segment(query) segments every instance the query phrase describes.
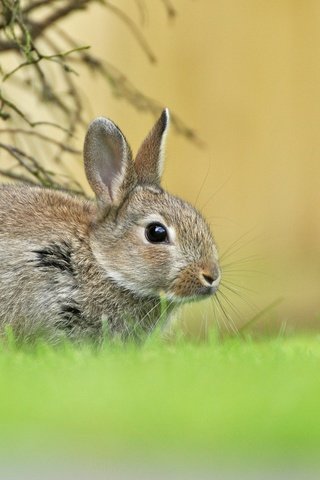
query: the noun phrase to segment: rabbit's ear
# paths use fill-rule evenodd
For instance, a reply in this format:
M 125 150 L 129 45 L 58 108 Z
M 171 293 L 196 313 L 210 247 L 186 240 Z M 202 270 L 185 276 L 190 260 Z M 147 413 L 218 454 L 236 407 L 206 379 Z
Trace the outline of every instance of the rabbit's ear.
M 169 125 L 169 110 L 165 109 L 156 123 L 142 144 L 137 154 L 135 161 L 135 167 L 138 177 L 139 183 L 146 184 L 160 184 L 161 177 L 163 169 L 164 152 L 165 140 Z
M 86 175 L 90 185 L 95 193 L 97 198 L 99 207 L 102 208 L 119 205 L 130 188 L 136 181 L 136 174 L 133 167 L 130 148 L 124 136 L 118 127 L 110 120 L 103 117 L 97 117 L 89 126 L 86 136 L 84 146 L 84 160 Z

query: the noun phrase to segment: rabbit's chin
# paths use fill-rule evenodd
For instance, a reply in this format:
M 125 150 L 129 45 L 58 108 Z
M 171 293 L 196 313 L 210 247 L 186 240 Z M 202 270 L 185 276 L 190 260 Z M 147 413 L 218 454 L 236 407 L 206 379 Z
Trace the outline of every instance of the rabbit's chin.
M 177 295 L 171 292 L 162 292 L 161 291 L 160 296 L 166 300 L 171 303 L 179 304 L 183 304 L 197 302 L 210 298 L 216 293 L 217 289 L 213 289 L 209 292 L 200 294 L 188 295 Z

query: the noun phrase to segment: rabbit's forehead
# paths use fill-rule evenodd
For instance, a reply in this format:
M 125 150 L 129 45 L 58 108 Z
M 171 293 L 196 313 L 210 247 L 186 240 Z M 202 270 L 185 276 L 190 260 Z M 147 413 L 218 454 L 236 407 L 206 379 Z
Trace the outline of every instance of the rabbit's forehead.
M 189 204 L 179 198 L 169 194 L 161 189 L 156 189 L 152 187 L 146 187 L 134 193 L 128 204 L 128 214 L 138 215 L 142 218 L 152 216 L 156 218 L 158 216 L 162 218 L 168 226 L 175 226 L 182 223 L 185 219 L 187 223 L 196 221 L 198 224 L 206 222 L 198 211 Z

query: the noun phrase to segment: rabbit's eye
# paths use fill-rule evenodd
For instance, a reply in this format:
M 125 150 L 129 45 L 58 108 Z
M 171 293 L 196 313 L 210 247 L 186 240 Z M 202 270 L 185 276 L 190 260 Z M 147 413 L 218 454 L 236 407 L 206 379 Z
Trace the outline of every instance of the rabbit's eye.
M 168 242 L 168 234 L 166 229 L 162 224 L 158 223 L 151 223 L 146 227 L 145 234 L 148 241 L 152 243 L 163 243 Z

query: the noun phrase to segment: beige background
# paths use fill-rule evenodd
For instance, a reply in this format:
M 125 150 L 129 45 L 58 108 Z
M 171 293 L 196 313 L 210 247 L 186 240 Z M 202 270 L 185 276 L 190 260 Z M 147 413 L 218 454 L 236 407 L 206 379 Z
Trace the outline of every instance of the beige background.
M 139 27 L 157 56 L 157 64 L 150 64 L 130 32 L 118 18 L 99 5 L 67 22 L 68 27 L 82 43 L 91 45 L 94 54 L 106 59 L 123 71 L 138 88 L 179 114 L 196 131 L 206 146 L 200 148 L 175 133 L 172 128 L 168 144 L 164 185 L 171 191 L 198 205 L 209 219 L 221 252 L 237 240 L 234 256 L 224 262 L 234 261 L 232 276 L 227 279 L 245 288 L 229 298 L 236 305 L 237 313 L 228 307 L 229 314 L 239 326 L 279 297 L 283 298 L 281 304 L 260 319 L 268 330 L 312 326 L 318 330 L 320 323 L 319 287 L 320 283 L 320 192 L 320 3 L 316 0 L 299 1 L 295 0 L 175 0 L 177 16 L 173 22 L 168 21 L 161 0 L 152 0 L 143 3 L 147 8 L 145 24 Z M 92 106 L 88 119 L 101 114 L 111 117 L 121 127 L 135 151 L 154 121 L 152 116 L 137 111 L 122 100 L 114 99 L 104 81 L 82 72 L 78 83 Z M 186 318 L 212 320 L 212 312 L 210 302 L 186 309 Z M 124 0 L 116 2 L 139 24 L 139 2 Z M 78 175 L 84 181 L 81 165 Z
M 320 207 L 320 4 L 316 1 L 288 1 L 224 0 L 175 1 L 177 16 L 174 22 L 169 22 L 160 1 L 147 1 L 147 21 L 142 31 L 157 56 L 157 65 L 150 64 L 126 27 L 114 16 L 98 7 L 77 18 L 72 27 L 81 39 L 90 44 L 94 53 L 109 60 L 128 75 L 133 83 L 146 93 L 172 109 L 194 128 L 205 144 L 204 149 L 191 144 L 172 130 L 168 144 L 164 184 L 171 191 L 197 204 L 209 219 L 221 252 L 235 241 L 237 250 L 230 261 L 235 261 L 232 281 L 254 291 L 238 290 L 242 298 L 232 295 L 230 299 L 239 311 L 238 315 L 228 307 L 229 316 L 239 325 L 279 297 L 284 299 L 277 308 L 263 317 L 265 322 L 278 329 L 281 325 L 290 330 L 291 325 L 320 327 Z M 121 126 L 135 150 L 153 122 L 153 117 L 138 112 L 124 102 L 113 99 L 103 82 L 82 76 L 81 83 L 92 105 L 93 115 L 103 114 L 111 117 Z M 139 15 L 134 0 L 117 2 L 139 23 Z M 211 306 L 202 303 L 197 310 L 205 318 L 211 318 Z

